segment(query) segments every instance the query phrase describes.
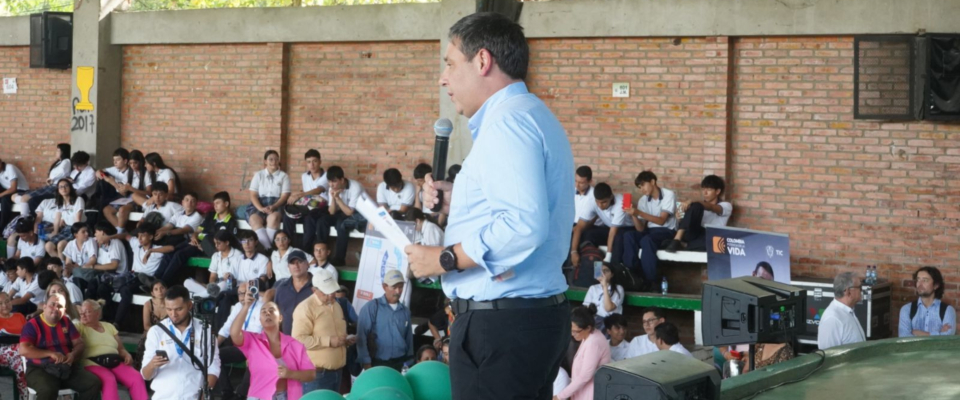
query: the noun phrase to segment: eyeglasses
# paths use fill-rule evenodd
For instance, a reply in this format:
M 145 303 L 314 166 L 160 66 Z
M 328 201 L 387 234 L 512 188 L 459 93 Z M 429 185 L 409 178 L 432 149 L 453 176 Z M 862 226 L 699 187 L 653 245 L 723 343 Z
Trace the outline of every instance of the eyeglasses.
M 243 239 L 245 240 L 241 240 L 241 244 L 250 244 L 255 243 L 258 241 L 254 239 Z
M 644 326 L 649 325 L 656 325 L 657 321 L 659 321 L 659 318 L 653 318 L 649 319 L 646 319 L 642 321 L 642 323 Z

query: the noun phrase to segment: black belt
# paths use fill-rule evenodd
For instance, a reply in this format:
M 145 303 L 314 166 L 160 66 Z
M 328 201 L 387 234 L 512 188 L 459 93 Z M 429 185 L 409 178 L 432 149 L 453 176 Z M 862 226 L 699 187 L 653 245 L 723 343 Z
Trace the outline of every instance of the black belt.
M 518 309 L 537 308 L 554 307 L 565 303 L 567 300 L 564 294 L 559 294 L 544 298 L 508 298 L 485 301 L 478 301 L 462 299 L 454 299 L 451 304 L 454 314 L 459 315 L 469 311 Z

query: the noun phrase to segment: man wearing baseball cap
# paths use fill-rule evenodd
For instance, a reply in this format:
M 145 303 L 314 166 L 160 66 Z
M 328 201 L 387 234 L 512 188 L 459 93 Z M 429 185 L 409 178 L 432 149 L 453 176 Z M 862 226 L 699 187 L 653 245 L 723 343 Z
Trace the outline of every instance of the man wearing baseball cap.
M 346 324 L 341 306 L 335 301 L 335 294 L 340 287 L 335 276 L 330 271 L 320 270 L 312 278 L 312 295 L 299 304 L 294 311 L 293 318 L 292 336 L 305 346 L 309 357 L 316 368 L 316 379 L 303 385 L 303 393 L 324 389 L 338 391 L 340 384 L 341 369 L 346 365 L 346 348 L 354 343 L 354 338 L 347 338 Z
M 365 370 L 375 366 L 388 366 L 398 371 L 402 370 L 404 362 L 412 359 L 414 355 L 413 338 L 410 311 L 399 301 L 404 287 L 404 278 L 398 269 L 389 269 L 383 274 L 382 283 L 384 295 L 364 305 L 360 312 L 357 336 L 358 357 Z
M 289 251 L 287 256 L 288 266 L 291 276 L 277 281 L 273 288 L 264 295 L 266 300 L 272 300 L 277 303 L 283 316 L 281 332 L 293 336 L 292 330 L 295 310 L 297 306 L 313 295 L 313 290 L 312 277 L 308 272 L 309 266 L 306 255 L 303 251 L 295 249 Z

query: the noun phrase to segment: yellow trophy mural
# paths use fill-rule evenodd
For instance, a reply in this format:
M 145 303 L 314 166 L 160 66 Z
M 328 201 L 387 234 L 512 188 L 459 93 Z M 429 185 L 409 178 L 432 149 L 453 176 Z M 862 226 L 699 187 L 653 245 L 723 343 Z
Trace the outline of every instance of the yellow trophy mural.
M 80 102 L 76 104 L 75 109 L 79 111 L 94 111 L 94 105 L 90 102 L 89 95 L 94 82 L 94 67 L 77 67 L 77 86 L 80 91 L 81 97 Z

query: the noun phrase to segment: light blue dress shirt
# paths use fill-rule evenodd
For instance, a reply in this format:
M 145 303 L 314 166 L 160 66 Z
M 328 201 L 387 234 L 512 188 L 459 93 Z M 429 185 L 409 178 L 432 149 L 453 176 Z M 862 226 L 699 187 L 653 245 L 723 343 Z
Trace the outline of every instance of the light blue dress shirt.
M 956 312 L 952 306 L 948 306 L 943 319 L 940 318 L 940 308 L 941 300 L 935 299 L 930 307 L 925 307 L 922 301 L 917 305 L 917 312 L 911 321 L 910 316 L 910 311 L 911 303 L 907 303 L 901 308 L 899 320 L 899 337 L 910 337 L 914 336 L 912 330 L 921 330 L 927 332 L 932 336 L 949 335 L 954 335 L 956 332 Z M 949 324 L 950 328 L 947 332 L 941 332 L 943 324 Z M 914 303 L 918 302 L 914 299 Z
M 461 272 L 446 273 L 441 279 L 447 297 L 482 301 L 504 298 L 541 298 L 565 292 L 567 285 L 561 269 L 569 248 L 571 237 L 570 222 L 575 215 L 574 198 L 569 191 L 574 179 L 574 166 L 571 148 L 562 125 L 542 101 L 528 91 L 524 82 L 509 85 L 491 96 L 468 122 L 474 144 L 458 175 L 452 192 L 451 209 L 445 236 L 445 247 L 461 242 L 464 252 L 480 266 Z

